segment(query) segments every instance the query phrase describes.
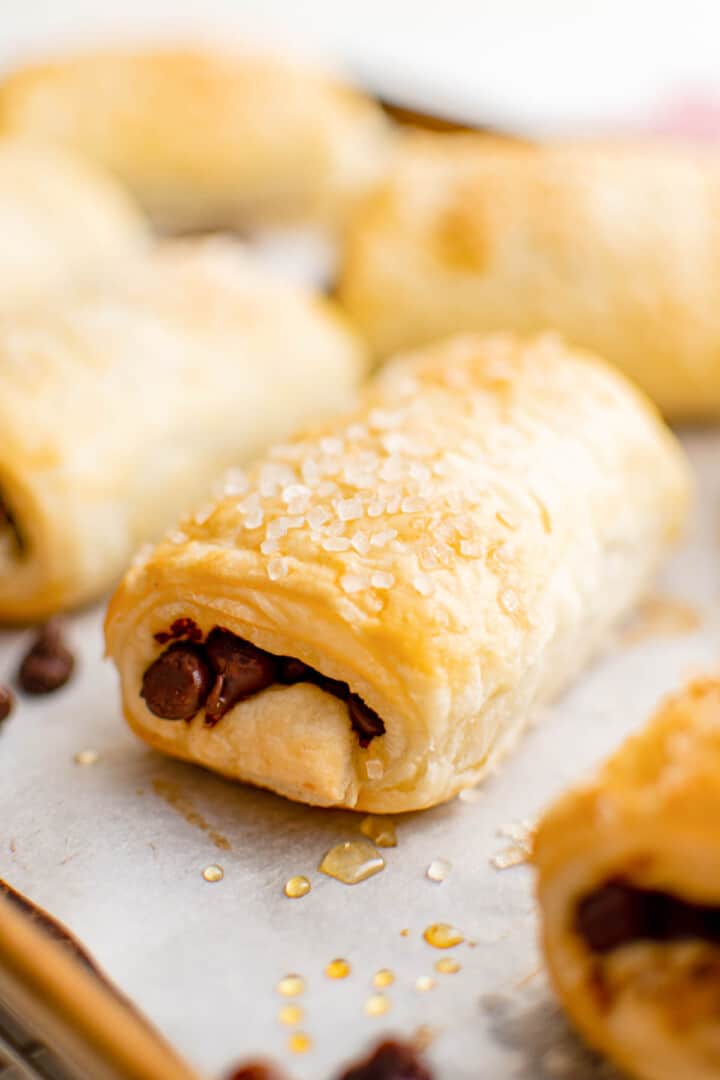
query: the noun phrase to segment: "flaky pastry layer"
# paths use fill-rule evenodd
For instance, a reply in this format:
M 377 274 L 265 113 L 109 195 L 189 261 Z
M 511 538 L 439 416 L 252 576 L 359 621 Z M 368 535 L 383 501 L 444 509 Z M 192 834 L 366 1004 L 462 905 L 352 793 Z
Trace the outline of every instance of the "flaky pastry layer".
M 713 151 L 652 144 L 551 144 L 540 147 L 470 135 L 425 135 L 408 138 L 387 181 L 355 217 L 346 251 L 338 297 L 381 355 L 430 342 L 450 332 L 507 330 L 531 333 L 551 328 L 614 363 L 649 393 L 666 414 L 678 419 L 720 416 L 720 307 L 716 300 L 720 284 L 720 157 Z
M 40 617 L 96 596 L 117 581 L 139 543 L 155 538 L 188 506 L 210 493 L 225 468 L 247 459 L 310 418 L 344 407 L 366 370 L 366 351 L 329 303 L 311 291 L 279 282 L 257 268 L 238 244 L 216 242 L 174 243 L 124 265 L 122 273 L 61 294 L 0 322 L 0 620 Z
M 482 777 L 522 729 L 533 706 L 557 692 L 606 641 L 610 629 L 639 596 L 684 520 L 688 491 L 687 467 L 677 444 L 645 400 L 610 368 L 551 337 L 529 340 L 467 336 L 392 361 L 373 381 L 354 412 L 274 450 L 250 470 L 242 487 L 182 523 L 179 530 L 130 571 L 112 601 L 107 622 L 107 647 L 120 672 L 125 713 L 135 731 L 158 749 L 307 802 L 377 811 L 403 811 L 434 805 Z M 144 675 L 161 653 L 170 627 L 187 618 L 203 640 L 218 626 L 274 656 L 301 660 L 326 679 L 339 680 L 383 721 L 385 731 L 362 746 L 349 721 L 347 704 L 311 681 L 271 686 L 239 702 L 213 727 L 201 715 L 175 722 L 153 714 L 142 696 Z
M 712 1080 L 720 1074 L 718 1011 L 720 1007 L 720 865 L 717 823 L 720 812 L 720 681 L 712 679 L 696 682 L 667 702 L 643 731 L 629 739 L 587 785 L 562 797 L 547 813 L 537 833 L 535 851 L 545 953 L 556 990 L 566 1010 L 588 1041 L 641 1080 Z M 596 901 L 592 921 L 577 914 L 588 899 Z
M 93 275 L 103 274 L 125 258 L 138 256 L 148 244 L 148 230 L 139 211 L 119 184 L 89 163 L 67 151 L 49 146 L 39 146 L 21 138 L 0 137 L 0 311 L 39 301 L 47 291 Z
M 126 183 L 159 225 L 170 230 L 244 227 L 260 222 L 311 220 L 339 226 L 354 203 L 376 181 L 386 166 L 391 130 L 380 108 L 370 99 L 329 76 L 279 58 L 207 48 L 139 51 L 105 50 L 20 69 L 0 84 L 0 129 L 68 146 L 109 168 Z

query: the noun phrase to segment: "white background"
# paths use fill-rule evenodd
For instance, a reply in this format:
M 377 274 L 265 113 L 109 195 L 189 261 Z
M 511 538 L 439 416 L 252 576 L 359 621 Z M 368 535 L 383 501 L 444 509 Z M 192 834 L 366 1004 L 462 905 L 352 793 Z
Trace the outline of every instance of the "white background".
M 0 0 L 0 63 L 10 64 L 25 56 L 92 39 L 219 36 L 226 40 L 234 36 L 282 42 L 342 62 L 371 86 L 424 104 L 443 104 L 470 117 L 528 128 L 553 129 L 599 124 L 628 115 L 645 116 L 665 94 L 720 86 L 720 4 L 715 0 L 653 0 L 595 0 L 473 0 L 352 0 L 186 0 L 182 3 L 136 0 L 114 3 L 90 0 Z

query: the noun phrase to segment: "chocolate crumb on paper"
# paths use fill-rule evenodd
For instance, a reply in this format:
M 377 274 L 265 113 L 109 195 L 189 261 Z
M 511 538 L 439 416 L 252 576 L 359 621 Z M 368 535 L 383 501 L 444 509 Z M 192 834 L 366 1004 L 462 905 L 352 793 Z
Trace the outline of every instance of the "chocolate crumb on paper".
M 287 1074 L 279 1070 L 274 1064 L 260 1061 L 246 1063 L 235 1068 L 227 1075 L 226 1080 L 287 1080 Z
M 382 1041 L 363 1061 L 349 1067 L 338 1075 L 337 1080 L 433 1080 L 433 1075 L 413 1044 L 394 1040 Z

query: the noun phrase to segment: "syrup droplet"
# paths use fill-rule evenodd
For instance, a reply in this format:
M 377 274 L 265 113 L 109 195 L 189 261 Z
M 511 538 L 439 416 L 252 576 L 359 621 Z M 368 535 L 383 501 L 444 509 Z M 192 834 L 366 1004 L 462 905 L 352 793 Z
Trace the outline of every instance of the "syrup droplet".
M 295 899 L 305 897 L 311 890 L 311 883 L 305 876 L 300 875 L 289 878 L 284 887 L 284 892 L 287 897 Z
M 460 963 L 451 956 L 445 956 L 447 957 L 442 957 L 435 963 L 435 969 L 438 973 L 445 974 L 453 974 L 458 972 L 461 968 Z
M 441 923 L 436 923 L 428 926 L 423 933 L 424 940 L 430 945 L 436 948 L 443 949 L 450 948 L 463 942 L 465 937 L 459 930 L 449 924 Z
M 99 753 L 94 749 L 89 748 L 78 752 L 74 756 L 74 762 L 81 766 L 89 766 L 95 764 L 99 759 Z
M 415 985 L 416 989 L 421 992 L 425 992 L 434 989 L 436 983 L 434 978 L 428 975 L 424 975 L 417 978 Z
M 364 1004 L 364 1011 L 366 1015 L 374 1017 L 381 1016 L 390 1011 L 391 1007 L 391 1000 L 382 994 L 376 994 L 367 998 Z
M 372 980 L 373 986 L 379 989 L 385 988 L 393 984 L 395 980 L 395 976 L 393 971 L 389 969 L 380 969 L 375 974 Z
M 319 871 L 347 885 L 353 885 L 361 882 L 385 869 L 385 860 L 369 841 L 355 840 L 338 844 L 326 853 L 318 867 Z
M 290 1004 L 282 1007 L 279 1012 L 278 1017 L 280 1023 L 285 1026 L 293 1026 L 303 1021 L 304 1014 L 303 1009 L 298 1005 Z
M 204 868 L 202 875 L 205 881 L 212 883 L 220 882 L 224 877 L 224 871 L 222 867 L 216 864 L 212 864 Z
M 277 992 L 282 996 L 287 997 L 295 997 L 301 995 L 305 989 L 305 982 L 302 976 L 295 974 L 288 974 L 280 980 L 276 987 Z
M 449 874 L 452 868 L 452 864 L 448 860 L 440 858 L 432 860 L 427 869 L 426 874 L 427 878 L 434 882 L 439 883 L 443 882 Z
M 395 825 L 393 821 L 388 818 L 369 815 L 363 819 L 360 825 L 360 831 L 378 846 L 387 848 L 397 846 L 397 838 Z
M 345 960 L 341 958 L 336 958 L 328 963 L 325 969 L 326 976 L 332 979 L 344 979 L 351 973 L 351 965 Z
M 400 935 L 404 937 L 408 937 L 410 932 L 408 928 L 405 928 L 400 931 Z
M 312 1047 L 312 1041 L 309 1035 L 303 1032 L 295 1032 L 289 1037 L 287 1045 L 291 1053 L 298 1054 L 303 1054 L 309 1051 Z

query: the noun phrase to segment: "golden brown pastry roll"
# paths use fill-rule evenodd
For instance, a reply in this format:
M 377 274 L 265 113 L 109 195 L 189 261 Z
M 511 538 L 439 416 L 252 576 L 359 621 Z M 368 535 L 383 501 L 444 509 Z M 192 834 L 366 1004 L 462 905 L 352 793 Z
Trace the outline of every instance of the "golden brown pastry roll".
M 109 608 L 107 646 L 120 672 L 125 713 L 132 728 L 156 748 L 306 802 L 383 812 L 415 810 L 446 800 L 484 775 L 511 743 L 534 705 L 560 690 L 605 642 L 610 628 L 642 591 L 685 517 L 688 479 L 683 453 L 650 406 L 613 370 L 549 337 L 531 341 L 469 336 L 393 360 L 366 391 L 355 411 L 316 432 L 276 448 L 249 471 L 243 492 L 233 491 L 194 517 L 129 572 Z
M 311 220 L 336 225 L 385 168 L 391 129 L 378 104 L 329 76 L 278 58 L 207 49 L 133 52 L 106 50 L 21 69 L 0 84 L 0 128 L 69 146 L 109 168 L 126 183 L 160 227 L 175 231 L 220 227 L 229 228 L 268 221 Z
M 197 245 L 178 243 L 132 264 L 121 278 L 75 290 L 0 323 L 0 620 L 41 616 L 98 595 L 118 578 L 138 543 L 156 536 L 186 507 L 211 490 L 212 482 L 231 464 L 245 460 L 307 419 L 343 406 L 366 369 L 365 351 L 327 302 L 307 290 L 275 281 L 262 273 L 236 245 L 216 242 Z
M 144 221 L 126 193 L 113 179 L 83 160 L 57 148 L 35 146 L 21 139 L 1 138 L 0 143 L 0 310 L 26 303 L 47 290 L 101 271 L 121 259 L 135 256 L 145 248 L 149 238 Z
M 351 230 L 338 297 L 381 355 L 462 330 L 534 332 L 551 328 L 614 363 L 646 390 L 669 416 L 689 418 L 720 416 L 720 154 L 645 144 L 610 145 L 578 144 L 535 147 L 469 135 L 419 135 L 407 139 L 389 180 L 358 214 Z
M 720 1074 L 720 839 L 720 680 L 710 679 L 694 683 L 666 703 L 643 731 L 627 740 L 587 785 L 568 793 L 553 806 L 540 824 L 535 851 L 545 954 L 557 992 L 568 1013 L 590 1044 L 641 1080 L 715 1080 Z

